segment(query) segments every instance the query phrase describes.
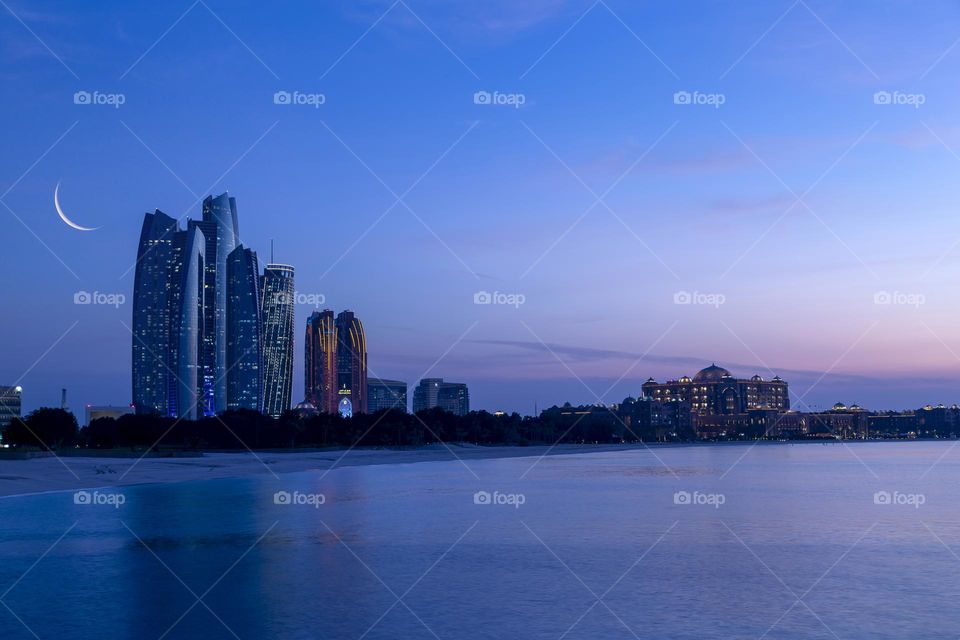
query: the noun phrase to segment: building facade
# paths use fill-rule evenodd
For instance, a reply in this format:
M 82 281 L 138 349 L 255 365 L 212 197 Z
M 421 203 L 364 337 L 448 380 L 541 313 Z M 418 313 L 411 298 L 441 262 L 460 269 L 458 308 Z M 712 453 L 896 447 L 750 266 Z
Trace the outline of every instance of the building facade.
M 272 417 L 278 417 L 291 407 L 293 366 L 294 320 L 294 268 L 288 265 L 276 264 L 269 264 L 265 267 L 261 282 L 261 307 L 263 346 L 263 384 L 264 392 L 263 411 Z
M 657 401 L 647 397 L 638 399 L 627 398 L 617 408 L 617 413 L 622 421 L 628 435 L 643 441 L 666 441 L 679 439 L 686 440 L 695 438 L 689 402 L 678 400 Z
M 390 409 L 398 410 L 406 413 L 408 404 L 408 387 L 407 382 L 375 378 L 369 378 L 367 390 L 368 397 L 367 404 L 367 412 L 371 414 L 381 410 Z
M 686 376 L 660 384 L 652 378 L 642 385 L 642 395 L 663 402 L 674 400 L 689 403 L 691 412 L 700 415 L 726 415 L 745 414 L 752 409 L 771 409 L 784 412 L 790 408 L 787 382 L 777 376 L 768 381 L 757 375 L 747 379 L 736 379 L 725 369 L 713 364 L 700 371 L 692 378 Z
M 138 413 L 156 413 L 167 417 L 196 419 L 203 412 L 204 374 L 203 352 L 204 344 L 204 317 L 207 304 L 204 286 L 206 247 L 204 235 L 196 225 L 189 224 L 187 230 L 181 230 L 176 220 L 158 210 L 145 216 L 139 244 L 133 296 L 132 343 L 133 405 Z
M 204 403 L 204 415 L 214 415 L 227 409 L 227 259 L 239 242 L 238 221 L 236 199 L 224 193 L 218 196 L 208 196 L 202 203 L 202 220 L 189 223 L 201 230 L 205 239 L 206 261 L 204 272 L 204 291 L 207 302 L 204 311 L 204 331 L 202 355 L 203 369 Z
M 227 393 L 226 408 L 232 410 L 245 409 L 262 411 L 264 398 L 262 361 L 263 357 L 260 281 L 257 254 L 239 244 L 227 257 L 227 296 L 226 319 L 227 366 L 226 373 Z
M 95 420 L 102 418 L 109 418 L 116 419 L 134 412 L 132 407 L 106 405 L 85 405 L 85 418 L 83 426 L 89 426 Z
M 445 382 L 442 378 L 426 378 L 421 380 L 414 391 L 413 404 L 413 413 L 437 407 L 456 415 L 463 416 L 469 414 L 469 392 L 466 384 L 462 383 Z
M 365 332 L 361 322 L 352 311 L 342 311 L 335 320 L 336 342 L 337 400 L 338 411 L 345 416 L 366 412 L 367 408 L 367 354 Z
M 312 313 L 306 324 L 304 353 L 305 393 L 305 401 L 322 413 L 336 413 L 338 404 L 337 387 L 337 332 L 333 310 Z
M 13 420 L 22 416 L 22 387 L 18 385 L 16 386 L 0 386 L 0 432 L 7 428 Z

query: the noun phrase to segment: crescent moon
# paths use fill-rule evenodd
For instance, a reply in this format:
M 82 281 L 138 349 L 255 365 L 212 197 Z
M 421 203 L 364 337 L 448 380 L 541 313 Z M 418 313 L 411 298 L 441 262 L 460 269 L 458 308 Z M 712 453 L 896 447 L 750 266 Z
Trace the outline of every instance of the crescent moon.
M 93 231 L 99 228 L 99 227 L 94 228 L 84 227 L 77 224 L 70 220 L 61 207 L 58 194 L 60 183 L 58 182 L 55 188 L 54 195 L 54 202 L 56 210 L 60 218 L 69 226 L 74 229 L 81 231 Z

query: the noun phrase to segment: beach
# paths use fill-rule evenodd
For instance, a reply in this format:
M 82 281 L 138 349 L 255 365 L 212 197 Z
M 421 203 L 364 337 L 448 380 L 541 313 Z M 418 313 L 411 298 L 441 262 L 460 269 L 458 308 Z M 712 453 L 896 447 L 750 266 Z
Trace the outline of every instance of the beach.
M 131 457 L 70 455 L 41 457 L 21 460 L 0 460 L 0 498 L 50 492 L 156 483 L 171 483 L 213 479 L 259 476 L 280 476 L 284 474 L 308 471 L 324 471 L 339 467 L 460 461 L 502 458 L 533 457 L 646 449 L 644 444 L 619 445 L 481 446 L 465 444 L 433 445 L 407 449 L 365 448 L 298 451 L 275 451 L 207 453 L 190 457 Z M 651 445 L 658 449 L 672 445 Z

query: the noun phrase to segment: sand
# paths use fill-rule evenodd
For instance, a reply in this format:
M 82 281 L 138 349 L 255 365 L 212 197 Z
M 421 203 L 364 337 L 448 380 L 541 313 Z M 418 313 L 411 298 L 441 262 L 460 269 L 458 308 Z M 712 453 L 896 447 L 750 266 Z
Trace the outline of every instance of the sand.
M 434 445 L 412 449 L 347 449 L 312 451 L 207 453 L 197 457 L 154 458 L 83 457 L 76 455 L 15 460 L 0 460 L 0 498 L 4 498 L 56 491 L 73 491 L 81 489 L 127 486 L 136 484 L 181 482 L 234 477 L 270 476 L 314 470 L 319 471 L 350 466 L 450 462 L 497 458 L 531 457 L 644 449 L 644 445 L 569 445 L 517 447 L 452 444 L 448 446 Z

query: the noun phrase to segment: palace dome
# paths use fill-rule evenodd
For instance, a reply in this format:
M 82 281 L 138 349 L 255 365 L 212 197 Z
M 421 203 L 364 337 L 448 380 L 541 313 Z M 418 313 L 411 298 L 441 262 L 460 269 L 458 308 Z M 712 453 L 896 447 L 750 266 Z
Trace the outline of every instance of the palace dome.
M 712 363 L 711 366 L 705 368 L 699 371 L 694 377 L 694 382 L 711 382 L 720 381 L 723 377 L 731 375 L 729 371 Z

